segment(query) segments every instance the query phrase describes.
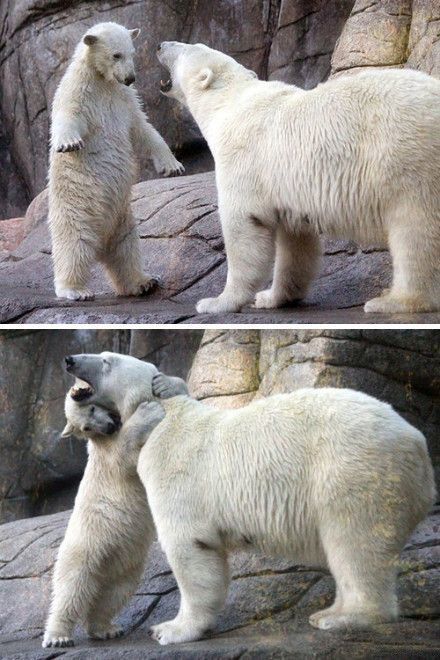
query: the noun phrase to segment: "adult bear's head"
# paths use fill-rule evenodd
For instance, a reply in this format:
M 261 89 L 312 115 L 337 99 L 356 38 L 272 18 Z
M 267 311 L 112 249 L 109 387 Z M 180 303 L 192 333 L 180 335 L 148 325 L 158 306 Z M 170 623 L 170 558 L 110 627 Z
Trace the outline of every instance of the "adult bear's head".
M 80 48 L 80 55 L 84 55 L 91 66 L 106 80 L 110 82 L 115 80 L 122 84 L 129 85 L 135 81 L 135 72 L 133 59 L 134 49 L 132 42 L 140 33 L 139 29 L 128 30 L 123 26 L 113 22 L 98 23 L 90 28 L 83 38 Z
M 104 352 L 99 354 L 81 354 L 66 356 L 65 361 L 65 369 L 76 378 L 75 386 L 87 403 L 94 403 L 119 412 L 122 422 L 126 421 L 136 409 L 141 402 L 153 400 L 152 383 L 152 377 L 159 372 L 154 365 L 129 356 L 110 352 Z
M 238 81 L 252 80 L 256 78 L 256 74 L 240 64 L 231 57 L 219 51 L 210 48 L 203 44 L 188 44 L 172 41 L 170 42 L 162 42 L 157 49 L 157 55 L 160 62 L 167 70 L 169 77 L 166 81 L 161 81 L 161 90 L 165 95 L 175 98 L 185 105 L 189 105 L 193 99 L 209 91 L 222 89 Z

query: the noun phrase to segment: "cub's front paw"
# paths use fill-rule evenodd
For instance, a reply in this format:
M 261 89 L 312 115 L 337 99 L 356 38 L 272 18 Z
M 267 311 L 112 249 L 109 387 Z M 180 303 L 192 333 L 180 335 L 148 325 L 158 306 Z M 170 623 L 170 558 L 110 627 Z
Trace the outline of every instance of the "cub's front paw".
M 203 633 L 197 628 L 192 627 L 190 624 L 180 623 L 175 622 L 175 619 L 161 624 L 153 626 L 150 630 L 151 637 L 162 645 L 195 641 L 201 638 Z
M 45 634 L 42 644 L 42 648 L 61 647 L 73 647 L 74 643 L 73 639 L 65 636 L 53 636 L 49 634 Z
M 84 141 L 80 138 L 75 138 L 71 137 L 73 138 L 68 138 L 59 143 L 54 145 L 55 151 L 59 153 L 62 153 L 78 151 L 84 149 Z
M 90 291 L 86 289 L 78 289 L 61 286 L 55 286 L 55 290 L 57 297 L 62 298 L 66 298 L 70 300 L 78 300 L 76 301 L 85 300 L 94 300 L 94 294 Z
M 112 625 L 108 628 L 100 630 L 99 629 L 95 630 L 89 630 L 88 635 L 90 639 L 99 640 L 106 640 L 119 638 L 124 635 L 124 629 L 120 627 Z
M 183 165 L 173 156 L 166 158 L 162 159 L 158 158 L 154 159 L 154 163 L 156 171 L 160 174 L 166 177 L 174 175 L 180 175 L 184 173 L 185 169 Z

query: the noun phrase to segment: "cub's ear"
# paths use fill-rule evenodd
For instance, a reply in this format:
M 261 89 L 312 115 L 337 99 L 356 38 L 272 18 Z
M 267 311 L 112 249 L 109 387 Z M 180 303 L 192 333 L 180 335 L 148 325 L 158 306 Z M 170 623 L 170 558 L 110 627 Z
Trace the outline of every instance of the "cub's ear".
M 139 28 L 134 28 L 136 29 L 129 30 L 132 40 L 135 40 L 139 35 L 141 31 Z
M 214 79 L 214 73 L 211 68 L 206 67 L 201 70 L 197 76 L 196 79 L 197 86 L 201 89 L 207 89 L 212 83 Z
M 257 79 L 258 79 L 258 77 L 257 73 L 252 70 L 248 69 L 247 70 L 248 74 L 249 73 L 252 78 Z
M 98 42 L 98 38 L 96 35 L 90 34 L 86 34 L 83 39 L 83 41 L 87 46 L 91 46 L 96 44 Z
M 62 432 L 60 436 L 61 437 L 67 437 L 71 436 L 74 432 L 74 426 L 69 422 L 68 422 Z

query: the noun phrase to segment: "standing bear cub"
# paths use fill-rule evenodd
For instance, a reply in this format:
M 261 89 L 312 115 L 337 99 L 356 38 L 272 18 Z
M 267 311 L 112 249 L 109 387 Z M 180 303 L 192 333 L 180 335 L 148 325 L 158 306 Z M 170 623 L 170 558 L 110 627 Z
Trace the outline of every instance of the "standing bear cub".
M 158 373 L 153 379 L 153 393 L 159 396 L 167 416 L 153 431 L 140 453 L 137 470 L 146 490 L 158 536 L 182 593 L 177 618 L 152 627 L 152 636 L 162 644 L 196 641 L 212 626 L 225 601 L 229 581 L 227 553 L 237 549 L 289 558 L 297 563 L 328 567 L 336 581 L 336 598 L 331 607 L 311 614 L 309 623 L 323 630 L 365 626 L 397 619 L 396 575 L 398 556 L 414 527 L 425 517 L 435 498 L 433 471 L 423 435 L 401 417 L 390 406 L 360 392 L 346 389 L 304 389 L 255 401 L 239 410 L 217 410 L 186 396 L 176 396 L 174 384 L 169 389 L 167 378 Z
M 183 169 L 159 134 L 148 122 L 132 84 L 135 80 L 132 41 L 139 33 L 139 29 L 129 30 L 118 24 L 109 22 L 95 25 L 85 35 L 77 47 L 72 60 L 55 94 L 52 113 L 49 183 L 49 224 L 52 241 L 55 292 L 57 296 L 75 300 L 93 298 L 87 287 L 91 265 L 97 260 L 103 264 L 117 293 L 121 295 L 141 295 L 156 284 L 155 278 L 143 272 L 138 231 L 130 209 L 131 186 L 136 180 L 137 165 L 135 155 L 136 149 L 142 149 L 145 156 L 151 158 L 157 171 L 166 175 L 181 173 Z

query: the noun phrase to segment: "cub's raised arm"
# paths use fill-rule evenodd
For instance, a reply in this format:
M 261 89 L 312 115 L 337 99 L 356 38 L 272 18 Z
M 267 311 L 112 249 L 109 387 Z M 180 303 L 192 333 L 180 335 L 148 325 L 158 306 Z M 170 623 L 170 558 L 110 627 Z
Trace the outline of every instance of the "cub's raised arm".
M 166 399 L 181 395 L 189 395 L 188 387 L 183 379 L 176 377 L 170 377 L 160 372 L 154 376 L 152 381 L 153 395 L 161 399 Z

